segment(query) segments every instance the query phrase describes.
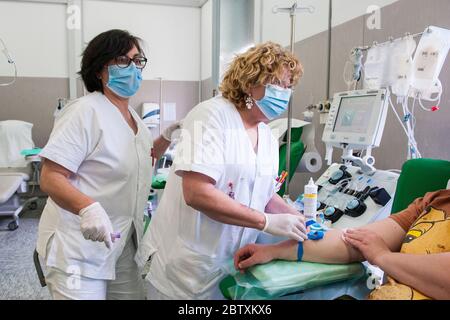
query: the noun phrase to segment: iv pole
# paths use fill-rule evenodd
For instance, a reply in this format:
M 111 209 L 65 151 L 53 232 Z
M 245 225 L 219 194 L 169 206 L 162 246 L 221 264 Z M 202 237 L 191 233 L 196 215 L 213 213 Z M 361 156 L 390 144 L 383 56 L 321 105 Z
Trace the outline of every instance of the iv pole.
M 287 8 L 279 8 L 278 6 L 274 6 L 272 10 L 274 14 L 275 13 L 282 12 L 286 12 L 290 13 L 291 25 L 290 50 L 292 54 L 294 54 L 295 32 L 296 18 L 297 12 L 303 12 L 314 13 L 315 8 L 311 6 L 307 7 L 299 7 L 296 0 L 291 7 Z M 293 102 L 293 98 L 294 90 L 292 90 L 292 95 L 288 107 L 288 115 L 287 119 L 288 123 L 287 130 L 287 137 L 286 162 L 286 172 L 289 174 L 286 180 L 286 184 L 284 198 L 289 198 L 289 182 L 291 177 L 290 168 L 291 139 L 292 116 Z
M 161 77 L 159 77 L 160 91 L 159 103 L 160 111 L 159 129 L 159 135 L 161 135 L 163 131 L 162 127 L 163 121 L 163 78 Z

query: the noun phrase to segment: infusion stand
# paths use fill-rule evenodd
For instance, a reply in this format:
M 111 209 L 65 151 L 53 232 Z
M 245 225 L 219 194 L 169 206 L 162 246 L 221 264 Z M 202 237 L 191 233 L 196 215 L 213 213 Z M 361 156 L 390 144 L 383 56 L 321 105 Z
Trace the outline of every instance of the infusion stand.
M 275 13 L 282 12 L 286 12 L 290 13 L 291 25 L 290 50 L 293 55 L 294 53 L 295 34 L 295 30 L 296 18 L 297 12 L 303 12 L 314 13 L 315 8 L 311 6 L 307 7 L 298 7 L 297 1 L 290 7 L 288 8 L 279 8 L 278 6 L 274 6 L 272 10 L 274 14 Z M 289 102 L 288 109 L 288 115 L 287 119 L 288 123 L 287 128 L 287 137 L 286 160 L 286 172 L 288 172 L 288 176 L 286 180 L 285 193 L 283 197 L 285 199 L 289 198 L 289 182 L 291 177 L 290 166 L 291 137 L 292 117 L 292 109 L 294 89 L 292 89 L 292 94 Z

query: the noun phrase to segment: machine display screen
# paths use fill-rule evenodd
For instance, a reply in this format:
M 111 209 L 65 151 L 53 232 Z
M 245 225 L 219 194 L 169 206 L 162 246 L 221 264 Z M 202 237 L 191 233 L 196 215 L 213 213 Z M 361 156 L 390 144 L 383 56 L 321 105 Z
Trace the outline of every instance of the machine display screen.
M 367 96 L 351 97 L 346 97 L 342 98 L 340 104 L 333 130 L 335 132 L 360 133 L 364 134 L 367 132 L 373 110 L 373 106 L 376 95 L 365 95 Z

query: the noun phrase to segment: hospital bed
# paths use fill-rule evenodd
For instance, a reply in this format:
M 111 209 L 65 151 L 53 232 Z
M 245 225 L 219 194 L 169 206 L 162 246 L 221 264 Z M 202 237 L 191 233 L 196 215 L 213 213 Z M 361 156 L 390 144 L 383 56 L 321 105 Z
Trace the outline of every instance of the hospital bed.
M 35 207 L 37 197 L 31 198 L 25 201 L 22 201 L 20 194 L 27 192 L 27 182 L 30 178 L 27 174 L 19 172 L 0 172 L 0 216 L 10 216 L 14 219 L 8 225 L 8 229 L 12 231 L 17 229 L 19 225 L 19 215 L 26 207 L 30 206 L 30 208 Z
M 369 293 L 370 289 L 367 285 L 369 276 L 363 264 L 357 263 L 346 265 L 340 265 L 284 261 L 274 261 L 267 264 L 251 267 L 245 275 L 235 271 L 231 260 L 225 267 L 229 274 L 220 284 L 220 288 L 225 298 L 234 300 L 247 299 L 334 299 L 344 295 L 347 295 L 362 299 Z M 445 160 L 427 159 L 414 159 L 405 162 L 398 180 L 391 212 L 393 214 L 403 210 L 418 197 L 422 197 L 425 193 L 445 189 L 450 178 L 450 162 Z
M 10 216 L 14 219 L 8 225 L 8 229 L 12 231 L 17 229 L 19 225 L 19 215 L 23 212 L 24 208 L 32 209 L 37 207 L 37 202 L 38 198 L 34 197 L 26 199 L 24 195 L 28 190 L 28 183 L 33 170 L 30 163 L 20 152 L 25 149 L 32 149 L 34 145 L 31 132 L 33 124 L 27 122 L 12 120 L 0 121 L 0 216 Z

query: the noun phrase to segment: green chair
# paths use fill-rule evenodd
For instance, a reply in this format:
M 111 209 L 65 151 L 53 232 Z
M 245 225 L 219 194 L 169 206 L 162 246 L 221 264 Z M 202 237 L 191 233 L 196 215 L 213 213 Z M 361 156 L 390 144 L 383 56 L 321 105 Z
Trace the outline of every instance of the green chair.
M 450 178 L 450 161 L 431 159 L 413 159 L 405 162 L 402 168 L 402 171 L 398 180 L 393 204 L 391 213 L 397 213 L 407 208 L 409 204 L 413 202 L 416 198 L 423 197 L 425 193 L 447 188 L 446 187 L 447 183 Z

